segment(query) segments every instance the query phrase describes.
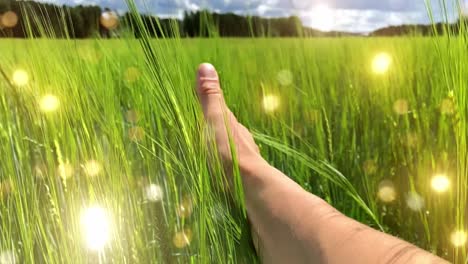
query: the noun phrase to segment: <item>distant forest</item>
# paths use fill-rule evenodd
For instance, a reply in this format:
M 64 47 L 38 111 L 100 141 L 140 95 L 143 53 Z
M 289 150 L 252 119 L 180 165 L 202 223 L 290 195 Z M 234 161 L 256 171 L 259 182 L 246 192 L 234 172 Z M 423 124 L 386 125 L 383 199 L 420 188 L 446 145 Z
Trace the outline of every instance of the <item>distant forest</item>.
M 18 21 L 14 27 L 2 27 L 0 22 L 0 37 L 18 38 L 33 37 L 72 38 L 112 37 L 125 35 L 139 37 L 142 33 L 137 25 L 140 21 L 151 37 L 209 37 L 213 36 L 228 37 L 314 37 L 357 36 L 361 34 L 346 32 L 324 32 L 303 26 L 299 18 L 295 16 L 283 18 L 264 18 L 256 16 L 242 16 L 230 13 L 220 14 L 207 11 L 185 12 L 183 19 L 162 19 L 154 16 L 142 14 L 137 17 L 130 13 L 126 13 L 118 18 L 120 23 L 114 27 L 105 27 L 100 19 L 102 14 L 107 12 L 117 15 L 110 10 L 96 6 L 58 6 L 53 4 L 41 3 L 30 1 L 0 0 L 0 16 L 8 11 L 13 11 L 18 17 Z M 439 23 L 435 25 L 407 25 L 386 27 L 370 33 L 369 36 L 385 36 L 418 35 L 423 36 L 447 33 L 457 34 L 462 23 L 460 19 L 457 23 L 451 24 Z

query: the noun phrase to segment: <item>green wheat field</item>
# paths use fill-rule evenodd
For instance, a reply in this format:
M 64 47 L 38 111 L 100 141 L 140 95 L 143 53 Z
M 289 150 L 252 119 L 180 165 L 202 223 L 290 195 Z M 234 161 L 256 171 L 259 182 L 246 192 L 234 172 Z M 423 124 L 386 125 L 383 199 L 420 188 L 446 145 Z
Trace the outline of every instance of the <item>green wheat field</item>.
M 320 196 L 345 214 L 375 228 L 409 241 L 454 263 L 467 263 L 465 228 L 468 178 L 467 133 L 468 43 L 465 37 L 442 36 L 438 37 L 377 38 L 255 39 L 184 39 L 46 40 L 0 40 L 0 158 L 0 263 L 258 263 L 251 240 L 240 188 L 225 188 L 225 175 L 219 161 L 213 158 L 195 89 L 196 67 L 203 62 L 210 62 L 218 68 L 227 103 L 241 122 L 253 132 L 264 157 L 310 192 Z

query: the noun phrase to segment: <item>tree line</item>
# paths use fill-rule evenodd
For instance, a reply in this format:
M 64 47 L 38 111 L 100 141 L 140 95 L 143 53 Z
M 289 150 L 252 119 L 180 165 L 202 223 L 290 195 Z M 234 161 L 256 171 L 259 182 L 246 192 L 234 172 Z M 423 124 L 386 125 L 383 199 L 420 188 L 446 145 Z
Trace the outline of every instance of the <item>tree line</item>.
M 225 37 L 290 37 L 349 36 L 358 35 L 345 32 L 323 32 L 304 26 L 298 17 L 294 16 L 282 18 L 265 18 L 257 16 L 242 16 L 230 13 L 223 14 L 213 13 L 206 10 L 184 13 L 183 19 L 162 19 L 151 15 L 126 13 L 119 17 L 119 26 L 110 28 L 102 25 L 102 14 L 107 12 L 117 15 L 109 9 L 96 6 L 86 6 L 80 5 L 71 7 L 31 1 L 0 0 L 0 16 L 8 11 L 14 12 L 18 17 L 18 21 L 14 27 L 2 27 L 0 18 L 0 37 L 24 38 L 29 37 L 76 38 L 109 37 L 124 35 L 133 35 L 137 38 L 143 34 L 148 34 L 152 37 L 210 37 L 214 36 Z M 424 35 L 441 34 L 448 31 L 457 33 L 460 26 L 460 21 L 454 24 L 418 25 L 406 25 L 389 27 L 377 30 L 369 34 L 373 36 L 392 36 L 413 34 Z

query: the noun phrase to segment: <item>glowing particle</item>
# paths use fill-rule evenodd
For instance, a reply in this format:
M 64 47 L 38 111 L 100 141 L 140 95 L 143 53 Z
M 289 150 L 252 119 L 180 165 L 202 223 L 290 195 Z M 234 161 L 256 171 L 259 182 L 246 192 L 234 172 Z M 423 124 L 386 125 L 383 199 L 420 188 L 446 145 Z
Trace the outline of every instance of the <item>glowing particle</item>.
M 84 165 L 84 171 L 87 176 L 91 177 L 95 177 L 99 175 L 102 170 L 102 167 L 100 163 L 94 160 L 89 160 L 91 161 L 87 161 Z
M 151 202 L 158 202 L 162 200 L 164 195 L 163 192 L 162 188 L 158 185 L 154 184 L 150 184 L 150 185 L 146 187 L 145 191 L 146 199 L 150 201 Z
M 108 213 L 103 208 L 97 207 L 92 207 L 87 209 L 82 213 L 81 218 L 81 222 L 86 243 L 89 249 L 93 250 L 98 251 L 102 250 L 109 240 L 111 231 L 110 228 L 110 223 Z
M 59 164 L 57 170 L 58 175 L 64 180 L 71 178 L 73 176 L 74 170 L 70 163 L 66 162 L 66 163 Z
M 281 70 L 277 75 L 277 79 L 280 84 L 280 85 L 284 86 L 288 86 L 292 84 L 293 82 L 293 76 L 291 71 L 287 70 Z
M 176 211 L 178 216 L 182 218 L 189 218 L 193 211 L 193 204 L 191 199 L 189 198 L 191 197 L 184 197 L 181 202 Z
M 409 134 L 408 132 L 402 141 L 402 143 L 408 147 L 413 148 L 415 148 L 419 146 L 420 140 L 418 134 L 413 132 L 410 132 Z
M 117 28 L 118 24 L 119 24 L 118 15 L 113 11 L 106 11 L 101 14 L 100 21 L 101 25 L 106 28 L 110 30 Z
M 378 167 L 375 161 L 373 160 L 366 160 L 363 165 L 363 169 L 364 171 L 367 175 L 371 175 L 377 172 Z
M 391 181 L 387 180 L 384 180 L 379 184 L 378 197 L 382 202 L 387 203 L 393 202 L 396 198 L 397 195 L 396 192 L 394 185 Z
M 455 110 L 455 106 L 453 100 L 448 99 L 444 99 L 441 104 L 440 106 L 440 110 L 442 114 L 449 115 L 450 115 L 454 114 Z
M 1 16 L 0 25 L 5 28 L 12 28 L 16 26 L 18 22 L 18 17 L 16 13 L 12 11 L 7 11 Z
M 16 255 L 13 251 L 9 250 L 8 250 L 0 253 L 0 264 L 14 264 L 18 263 L 18 261 Z
M 136 81 L 140 78 L 141 74 L 138 68 L 134 67 L 130 67 L 128 68 L 127 68 L 124 74 L 124 78 L 126 82 L 132 83 Z
M 385 53 L 378 53 L 374 58 L 372 62 L 372 69 L 375 74 L 385 74 L 389 69 L 392 63 L 392 59 L 389 54 Z
M 143 128 L 136 126 L 138 127 L 133 127 L 128 130 L 128 135 L 129 139 L 136 142 L 139 141 L 143 140 L 144 136 L 145 136 L 145 132 Z
M 23 86 L 27 85 L 29 81 L 29 77 L 28 73 L 25 70 L 19 69 L 13 73 L 12 80 L 13 84 L 17 86 Z
M 128 110 L 125 115 L 125 118 L 127 122 L 132 123 L 137 123 L 140 119 L 141 118 L 140 113 L 136 110 Z
M 270 94 L 271 95 L 268 95 L 264 96 L 263 101 L 263 106 L 264 110 L 268 113 L 271 113 L 275 111 L 279 108 L 280 104 L 280 100 L 278 96 Z
M 175 247 L 180 249 L 190 245 L 192 238 L 192 232 L 190 229 L 186 228 L 184 231 L 178 232 L 174 235 L 173 239 L 173 243 Z
M 449 189 L 450 183 L 450 182 L 447 176 L 442 174 L 438 175 L 437 175 L 432 178 L 431 185 L 434 191 L 438 192 L 440 193 L 445 192 Z
M 8 179 L 9 180 L 5 180 L 1 182 L 0 183 L 0 200 L 7 198 L 14 190 L 14 186 L 12 181 Z
M 419 211 L 423 209 L 424 207 L 424 199 L 418 194 L 414 192 L 412 192 L 408 194 L 406 198 L 407 207 L 414 211 Z
M 41 111 L 45 112 L 46 113 L 56 111 L 60 105 L 60 101 L 59 100 L 56 96 L 49 94 L 44 96 L 40 99 L 39 104 Z
M 458 231 L 454 231 L 451 235 L 451 243 L 456 247 L 461 247 L 465 245 L 467 241 L 468 237 L 466 232 L 462 230 L 456 230 Z
M 398 99 L 400 100 L 395 101 L 393 105 L 393 110 L 396 114 L 400 115 L 404 115 L 408 113 L 409 111 L 409 104 L 407 100 L 403 99 Z

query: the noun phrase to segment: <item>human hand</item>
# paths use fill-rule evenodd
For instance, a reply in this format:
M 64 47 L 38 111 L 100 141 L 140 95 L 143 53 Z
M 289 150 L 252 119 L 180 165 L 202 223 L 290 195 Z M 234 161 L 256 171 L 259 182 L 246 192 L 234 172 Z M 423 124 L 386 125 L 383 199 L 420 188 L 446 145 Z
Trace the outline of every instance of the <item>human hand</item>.
M 211 64 L 206 63 L 199 65 L 197 77 L 197 91 L 200 102 L 202 106 L 205 119 L 209 127 L 213 130 L 218 151 L 222 160 L 229 166 L 234 162 L 231 154 L 230 139 L 235 147 L 235 151 L 241 172 L 244 176 L 255 170 L 255 168 L 265 162 L 261 156 L 257 145 L 248 129 L 238 122 L 236 118 L 226 105 L 216 69 Z

